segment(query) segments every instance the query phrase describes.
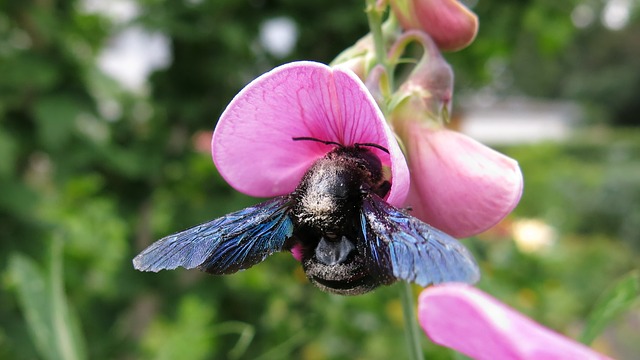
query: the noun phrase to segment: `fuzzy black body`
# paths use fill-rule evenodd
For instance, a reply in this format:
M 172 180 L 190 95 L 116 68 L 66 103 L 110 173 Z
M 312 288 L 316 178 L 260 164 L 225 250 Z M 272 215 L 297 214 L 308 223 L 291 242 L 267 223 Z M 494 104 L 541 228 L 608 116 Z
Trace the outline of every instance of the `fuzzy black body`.
M 294 224 L 293 240 L 302 244 L 302 263 L 306 274 L 313 283 L 325 291 L 346 295 L 353 295 L 367 292 L 382 284 L 392 283 L 395 279 L 371 272 L 364 256 L 364 240 L 360 222 L 360 216 L 363 198 L 372 192 L 384 198 L 389 189 L 389 182 L 384 180 L 380 160 L 370 151 L 363 146 L 337 148 L 318 161 L 307 171 L 293 195 L 292 219 Z
M 155 271 L 183 267 L 188 269 L 195 268 L 217 275 L 229 274 L 246 269 L 262 261 L 275 252 L 287 250 L 301 250 L 303 267 L 309 280 L 324 291 L 344 295 L 358 295 L 402 279 L 423 286 L 451 281 L 473 283 L 479 279 L 479 271 L 471 254 L 455 239 L 387 203 L 384 199 L 390 188 L 390 182 L 384 179 L 381 161 L 368 147 L 384 149 L 374 144 L 363 144 L 347 146 L 329 142 L 322 143 L 337 147 L 314 163 L 308 170 L 293 193 L 277 197 L 161 239 L 151 245 L 133 259 L 134 268 L 143 271 Z M 294 140 L 318 140 L 311 138 L 294 138 Z

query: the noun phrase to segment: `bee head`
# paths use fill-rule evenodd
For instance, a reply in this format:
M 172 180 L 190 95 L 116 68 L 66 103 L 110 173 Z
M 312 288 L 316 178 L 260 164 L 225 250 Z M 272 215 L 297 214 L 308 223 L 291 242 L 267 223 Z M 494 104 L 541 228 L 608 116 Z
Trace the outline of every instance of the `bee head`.
M 323 291 L 341 295 L 360 295 L 371 291 L 381 285 L 391 283 L 394 279 L 384 279 L 371 272 L 368 268 L 365 259 L 350 240 L 343 236 L 340 240 L 328 240 L 323 237 L 313 251 L 309 251 L 303 254 L 302 265 L 307 276 L 312 283 Z

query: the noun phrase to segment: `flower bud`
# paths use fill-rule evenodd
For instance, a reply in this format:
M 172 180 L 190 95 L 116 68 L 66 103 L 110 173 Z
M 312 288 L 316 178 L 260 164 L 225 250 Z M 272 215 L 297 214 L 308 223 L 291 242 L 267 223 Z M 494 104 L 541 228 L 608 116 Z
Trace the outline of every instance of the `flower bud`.
M 375 52 L 372 35 L 370 33 L 362 38 L 352 46 L 348 48 L 341 53 L 331 62 L 330 66 L 339 66 L 343 68 L 346 68 L 354 72 L 361 80 L 365 80 L 371 68 L 375 63 Z
M 472 42 L 477 34 L 479 23 L 476 15 L 457 0 L 391 0 L 390 2 L 393 12 L 398 19 L 401 25 L 406 29 L 418 29 L 427 32 L 441 49 L 447 51 L 452 51 L 461 50 Z
M 453 93 L 454 77 L 451 67 L 442 56 L 438 48 L 430 37 L 422 31 L 409 31 L 400 38 L 391 51 L 398 58 L 400 52 L 411 41 L 419 42 L 423 49 L 423 55 L 410 74 L 400 87 L 394 96 L 395 102 L 399 106 L 395 113 L 409 112 L 416 121 L 415 115 L 424 119 L 438 122 L 447 121 L 450 112 Z

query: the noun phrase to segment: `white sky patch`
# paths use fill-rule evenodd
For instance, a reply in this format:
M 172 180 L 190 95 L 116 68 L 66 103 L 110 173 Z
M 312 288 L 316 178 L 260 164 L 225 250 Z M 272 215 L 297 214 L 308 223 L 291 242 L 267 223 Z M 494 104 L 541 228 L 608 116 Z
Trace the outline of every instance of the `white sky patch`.
M 571 13 L 571 20 L 575 27 L 580 28 L 585 28 L 591 25 L 595 18 L 595 13 L 593 8 L 590 4 L 582 3 L 575 7 Z
M 133 91 L 142 91 L 150 73 L 155 70 L 167 67 L 171 62 L 170 41 L 168 37 L 162 33 L 149 31 L 137 26 L 132 26 L 125 29 L 113 37 L 110 42 L 101 52 L 98 57 L 98 65 L 101 70 L 118 81 L 126 88 Z
M 630 18 L 632 5 L 630 0 L 608 0 L 603 10 L 601 18 L 602 24 L 607 28 L 611 30 L 620 30 L 626 26 Z
M 562 141 L 570 137 L 574 130 L 574 125 L 582 116 L 580 107 L 570 102 L 550 101 L 516 97 L 500 99 L 488 91 L 481 91 L 465 99 L 465 105 L 462 120 L 461 131 L 479 141 L 492 145 L 504 145 L 534 143 L 545 141 Z
M 112 36 L 106 46 L 102 48 L 98 56 L 97 63 L 100 70 L 116 80 L 124 87 L 129 90 L 138 92 L 142 91 L 149 75 L 153 71 L 167 66 L 171 63 L 170 41 L 168 37 L 159 32 L 153 32 L 138 26 L 126 26 L 140 14 L 140 9 L 135 0 L 82 0 L 79 4 L 80 11 L 87 13 L 100 15 L 109 19 L 113 24 L 123 26 L 121 31 Z M 105 112 L 111 114 L 108 118 L 117 117 L 119 110 Z
M 131 0 L 84 0 L 80 2 L 80 9 L 87 13 L 96 13 L 105 16 L 116 23 L 125 23 L 135 18 L 139 13 L 139 9 L 136 3 Z
M 261 24 L 259 34 L 259 41 L 263 48 L 273 55 L 280 58 L 284 57 L 291 53 L 298 39 L 298 28 L 294 21 L 288 17 L 277 17 L 265 21 Z

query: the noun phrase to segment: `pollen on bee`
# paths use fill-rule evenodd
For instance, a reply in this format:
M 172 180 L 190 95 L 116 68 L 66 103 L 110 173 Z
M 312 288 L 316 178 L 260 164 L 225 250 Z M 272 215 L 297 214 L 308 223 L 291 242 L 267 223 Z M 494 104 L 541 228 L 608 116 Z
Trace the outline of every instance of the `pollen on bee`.
M 330 216 L 336 208 L 335 198 L 331 196 L 324 194 L 316 192 L 312 192 L 303 197 L 301 200 L 303 206 L 309 214 L 315 217 L 319 217 Z

